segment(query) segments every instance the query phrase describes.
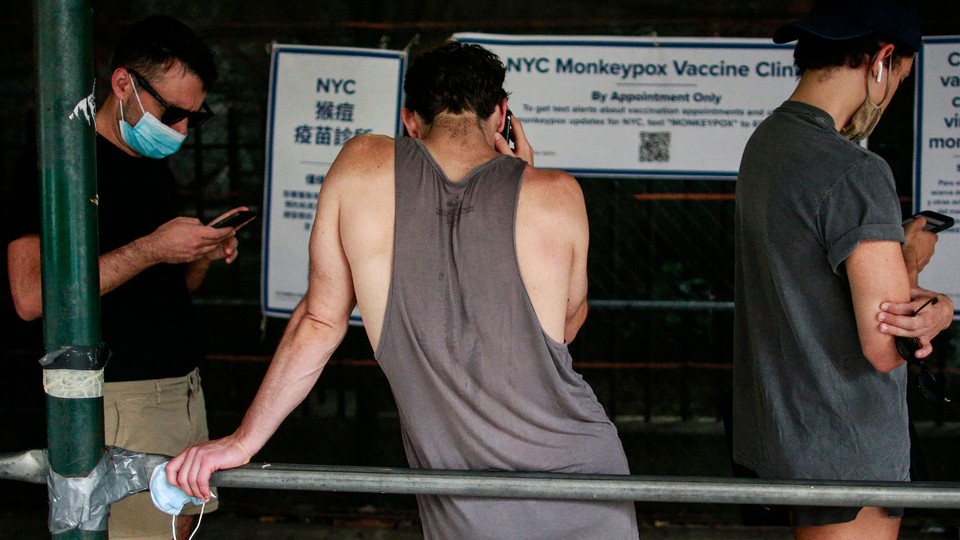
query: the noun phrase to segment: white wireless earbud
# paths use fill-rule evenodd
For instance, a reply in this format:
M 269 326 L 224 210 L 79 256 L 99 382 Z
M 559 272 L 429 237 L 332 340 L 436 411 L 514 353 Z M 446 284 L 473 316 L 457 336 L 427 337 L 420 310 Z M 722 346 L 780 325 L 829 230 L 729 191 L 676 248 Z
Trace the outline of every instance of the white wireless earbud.
M 883 65 L 882 61 L 878 61 L 878 72 L 876 82 L 880 83 L 882 79 L 883 69 Z

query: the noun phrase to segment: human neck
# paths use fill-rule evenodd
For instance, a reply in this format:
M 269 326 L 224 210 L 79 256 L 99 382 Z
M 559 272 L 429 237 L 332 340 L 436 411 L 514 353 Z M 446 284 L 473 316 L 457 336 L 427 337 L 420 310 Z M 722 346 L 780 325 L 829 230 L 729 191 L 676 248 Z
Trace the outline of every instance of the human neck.
M 434 120 L 420 139 L 451 181 L 458 181 L 468 174 L 479 165 L 496 156 L 493 133 L 495 128 L 490 125 L 490 119 L 481 122 L 473 113 L 450 114 L 441 112 Z
M 789 99 L 817 107 L 827 112 L 833 119 L 835 129 L 840 130 L 848 123 L 854 113 L 863 102 L 866 96 L 866 67 L 856 69 L 838 67 L 804 71 L 798 86 Z

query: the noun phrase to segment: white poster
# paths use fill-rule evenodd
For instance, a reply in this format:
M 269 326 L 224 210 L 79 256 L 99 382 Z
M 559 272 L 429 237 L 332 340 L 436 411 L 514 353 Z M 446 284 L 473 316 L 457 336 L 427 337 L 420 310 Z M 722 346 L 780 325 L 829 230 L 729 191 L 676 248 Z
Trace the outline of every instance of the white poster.
M 395 136 L 399 131 L 403 76 L 406 59 L 406 52 L 369 49 L 274 45 L 270 81 L 266 155 L 262 282 L 262 299 L 264 314 L 288 318 L 306 291 L 309 265 L 308 244 L 319 191 L 326 174 L 343 145 L 353 136 L 365 133 L 376 133 Z M 359 323 L 359 315 L 355 310 L 350 322 Z
M 914 192 L 914 211 L 930 210 L 951 216 L 960 222 L 960 36 L 925 38 L 916 60 L 916 130 Z M 956 307 L 960 307 L 960 267 L 957 263 L 957 255 L 960 251 L 960 224 L 939 233 L 935 256 L 920 275 L 920 286 L 950 295 Z M 955 311 L 955 319 L 960 313 Z
M 575 37 L 571 36 L 519 36 L 461 33 L 453 35 L 459 41 L 483 45 L 498 55 L 507 68 L 506 87 L 512 112 L 522 121 L 534 149 L 536 166 L 564 170 L 576 176 L 687 178 L 735 179 L 743 149 L 754 128 L 792 93 L 797 83 L 792 56 L 793 45 L 775 45 L 768 39 Z

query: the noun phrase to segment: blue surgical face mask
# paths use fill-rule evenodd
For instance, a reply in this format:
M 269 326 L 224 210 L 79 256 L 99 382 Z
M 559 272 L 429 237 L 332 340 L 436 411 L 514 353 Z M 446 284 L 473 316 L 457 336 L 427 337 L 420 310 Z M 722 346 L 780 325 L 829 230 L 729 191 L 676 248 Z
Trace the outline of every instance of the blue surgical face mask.
M 188 496 L 184 491 L 179 488 L 173 486 L 168 483 L 165 470 L 166 462 L 156 466 L 153 471 L 150 482 L 150 492 L 151 498 L 154 504 L 160 511 L 175 516 L 180 514 L 184 505 L 190 502 L 197 505 L 201 505 L 202 501 L 197 498 Z
M 163 123 L 151 113 L 145 111 L 135 86 L 132 87 L 143 114 L 136 126 L 131 126 L 124 118 L 122 101 L 120 101 L 120 112 L 121 118 L 119 122 L 120 133 L 123 140 L 132 150 L 144 156 L 155 159 L 163 158 L 173 154 L 178 150 L 186 137 L 171 127 Z M 134 84 L 131 78 L 131 86 Z

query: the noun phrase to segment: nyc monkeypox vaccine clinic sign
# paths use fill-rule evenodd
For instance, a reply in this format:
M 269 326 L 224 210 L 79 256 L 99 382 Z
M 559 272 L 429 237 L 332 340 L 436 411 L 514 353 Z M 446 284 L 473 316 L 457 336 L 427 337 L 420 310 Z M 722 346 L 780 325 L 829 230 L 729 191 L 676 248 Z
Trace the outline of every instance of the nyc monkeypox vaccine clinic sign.
M 265 177 L 262 299 L 264 314 L 288 318 L 307 289 L 309 257 L 309 237 L 323 180 L 336 156 L 349 139 L 359 134 L 374 133 L 395 136 L 399 131 L 403 76 L 406 59 L 406 52 L 370 49 L 321 47 L 274 44 L 273 48 L 269 96 Z M 350 322 L 359 322 L 359 314 L 355 311 Z
M 916 83 L 916 130 L 913 211 L 931 210 L 954 217 L 960 223 L 960 36 L 925 38 L 915 63 Z M 957 263 L 957 256 L 960 251 L 960 224 L 938 234 L 937 252 L 919 277 L 920 286 L 950 295 L 956 306 L 960 306 L 960 267 Z
M 792 93 L 797 83 L 792 58 L 792 45 L 775 45 L 768 39 L 576 37 L 572 36 L 523 36 L 459 33 L 453 37 L 462 42 L 480 44 L 496 53 L 507 67 L 506 89 L 510 92 L 509 104 L 513 114 L 520 118 L 535 150 L 535 161 L 538 167 L 562 169 L 578 176 L 613 176 L 735 179 L 742 151 L 754 128 Z

